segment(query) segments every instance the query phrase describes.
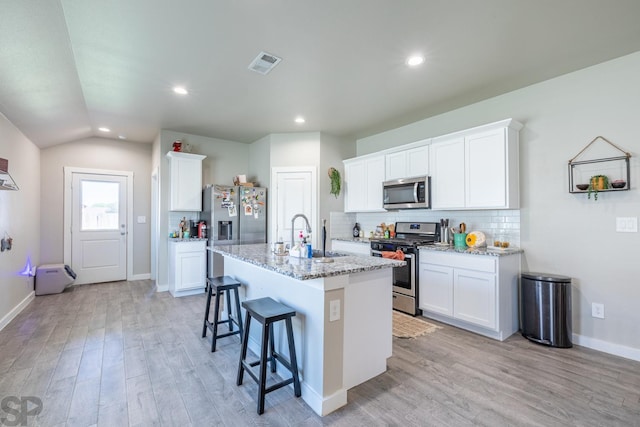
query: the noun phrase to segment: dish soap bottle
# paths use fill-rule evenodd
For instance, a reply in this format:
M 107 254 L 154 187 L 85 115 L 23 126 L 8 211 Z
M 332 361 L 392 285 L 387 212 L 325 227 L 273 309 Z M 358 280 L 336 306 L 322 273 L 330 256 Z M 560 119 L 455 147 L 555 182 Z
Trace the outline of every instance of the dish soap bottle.
M 353 229 L 353 237 L 356 238 L 360 237 L 360 227 L 358 223 L 355 223 L 355 225 Z

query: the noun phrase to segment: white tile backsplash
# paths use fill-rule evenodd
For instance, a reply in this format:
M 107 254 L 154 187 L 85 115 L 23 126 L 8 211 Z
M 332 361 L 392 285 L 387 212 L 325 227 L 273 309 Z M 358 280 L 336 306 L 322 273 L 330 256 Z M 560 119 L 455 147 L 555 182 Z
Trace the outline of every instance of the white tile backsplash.
M 468 231 L 481 231 L 486 235 L 489 246 L 496 237 L 508 241 L 512 246 L 520 247 L 520 210 L 486 210 L 452 211 L 409 210 L 378 213 L 353 213 L 331 212 L 330 238 L 351 238 L 353 226 L 358 222 L 366 237 L 383 222 L 387 224 L 398 222 L 409 222 L 413 221 L 430 222 L 439 222 L 441 218 L 449 218 L 450 226 L 458 226 L 461 222 L 465 222 Z

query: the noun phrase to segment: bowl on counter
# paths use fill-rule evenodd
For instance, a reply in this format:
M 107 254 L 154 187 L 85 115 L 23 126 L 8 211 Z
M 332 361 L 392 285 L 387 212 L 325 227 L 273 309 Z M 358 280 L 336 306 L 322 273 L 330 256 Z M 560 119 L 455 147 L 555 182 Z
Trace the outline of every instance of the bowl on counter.
M 622 180 L 616 180 L 611 182 L 611 187 L 616 189 L 620 189 L 625 187 L 626 185 L 626 181 Z
M 588 189 L 589 185 L 590 184 L 577 184 L 576 187 L 580 190 L 584 191 Z

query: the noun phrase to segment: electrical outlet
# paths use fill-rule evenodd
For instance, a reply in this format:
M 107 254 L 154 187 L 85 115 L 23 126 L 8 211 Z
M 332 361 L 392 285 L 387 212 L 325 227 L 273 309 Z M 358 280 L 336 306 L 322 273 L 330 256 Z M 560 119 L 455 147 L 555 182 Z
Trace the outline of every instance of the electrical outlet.
M 329 317 L 329 321 L 331 322 L 335 321 L 340 320 L 340 300 L 332 300 L 330 301 L 329 310 L 330 310 Z
M 598 303 L 592 303 L 592 317 L 604 319 L 605 318 L 604 309 L 604 304 Z
M 638 217 L 616 217 L 616 232 L 638 232 Z

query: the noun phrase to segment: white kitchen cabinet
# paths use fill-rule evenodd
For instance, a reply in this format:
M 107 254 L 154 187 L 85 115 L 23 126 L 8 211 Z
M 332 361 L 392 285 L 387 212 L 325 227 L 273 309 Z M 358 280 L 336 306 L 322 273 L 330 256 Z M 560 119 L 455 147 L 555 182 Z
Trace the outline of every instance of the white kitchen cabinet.
M 519 141 L 518 133 L 523 125 L 511 119 L 498 122 L 433 139 L 431 146 L 432 209 L 519 209 L 519 194 L 518 159 Z
M 423 316 L 428 317 L 502 341 L 517 331 L 519 327 L 518 308 L 518 283 L 520 272 L 520 253 L 499 256 L 479 255 L 421 249 L 419 255 L 420 264 L 419 275 L 419 307 L 423 312 Z
M 450 267 L 421 262 L 419 266 L 419 281 L 420 285 L 419 294 L 419 308 L 444 315 L 449 316 L 453 316 L 453 268 Z
M 457 209 L 465 207 L 465 142 L 463 137 L 441 138 L 439 142 L 431 145 L 431 157 L 432 161 L 431 168 L 432 173 L 431 180 L 431 199 L 432 209 Z
M 385 172 L 386 180 L 390 180 L 420 176 L 428 176 L 429 172 L 429 146 L 423 141 L 420 143 L 425 145 L 409 148 L 399 151 L 389 153 L 385 155 Z
M 491 329 L 495 329 L 496 323 L 496 275 L 492 273 L 488 273 L 456 268 L 454 271 L 453 288 L 453 293 L 455 296 L 455 301 L 453 313 L 453 317 L 477 325 Z
M 349 253 L 363 255 L 370 255 L 370 241 L 348 241 L 342 240 L 332 239 L 331 244 L 331 250 L 335 252 L 344 253 Z
M 184 241 L 176 240 L 169 243 L 169 291 L 175 297 L 191 295 L 204 292 L 206 280 L 206 240 Z
M 383 155 L 377 155 L 354 158 L 344 161 L 345 171 L 345 176 L 344 180 L 345 188 L 345 212 L 380 212 L 385 210 L 382 207 L 382 184 L 385 179 L 385 159 Z
M 201 155 L 172 151 L 166 154 L 169 160 L 170 182 L 169 211 L 196 211 L 198 212 L 202 210 L 202 160 L 207 156 Z

